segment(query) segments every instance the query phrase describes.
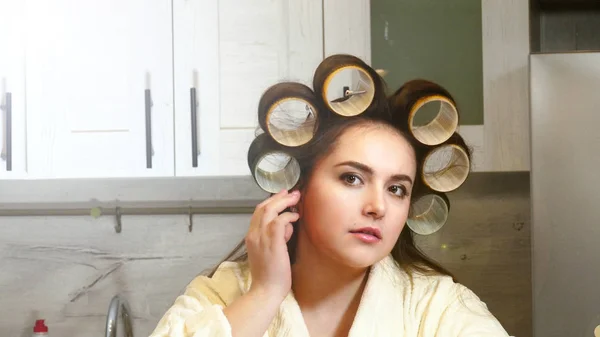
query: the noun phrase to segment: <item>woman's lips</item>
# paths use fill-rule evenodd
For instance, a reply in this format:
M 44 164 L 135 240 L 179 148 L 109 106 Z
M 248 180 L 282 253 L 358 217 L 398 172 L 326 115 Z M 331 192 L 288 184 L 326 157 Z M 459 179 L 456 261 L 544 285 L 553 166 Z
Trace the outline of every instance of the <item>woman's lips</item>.
M 381 233 L 379 229 L 375 227 L 363 227 L 349 232 L 353 234 L 353 236 L 366 243 L 375 243 L 380 241 L 382 237 L 381 238 Z

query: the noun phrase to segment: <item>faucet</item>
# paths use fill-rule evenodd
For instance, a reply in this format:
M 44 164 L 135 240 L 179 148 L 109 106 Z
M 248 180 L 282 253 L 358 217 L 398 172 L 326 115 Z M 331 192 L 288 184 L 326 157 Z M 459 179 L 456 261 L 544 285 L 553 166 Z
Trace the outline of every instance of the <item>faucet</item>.
M 133 337 L 133 332 L 130 313 L 129 306 L 126 300 L 122 298 L 118 295 L 115 295 L 112 299 L 109 306 L 107 317 L 105 335 L 107 337 L 117 337 L 117 327 L 119 308 L 121 311 L 121 315 L 123 319 L 124 332 L 126 337 Z

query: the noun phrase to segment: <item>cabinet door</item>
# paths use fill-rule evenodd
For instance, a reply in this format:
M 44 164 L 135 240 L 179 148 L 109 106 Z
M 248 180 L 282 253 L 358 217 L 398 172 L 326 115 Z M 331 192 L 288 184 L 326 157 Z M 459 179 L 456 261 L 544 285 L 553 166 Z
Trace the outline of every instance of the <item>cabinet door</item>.
M 144 1 L 140 0 L 119 1 L 115 0 L 75 1 L 71 0 L 31 0 L 26 2 L 26 15 L 27 53 L 26 64 L 28 169 L 33 177 L 55 178 L 98 177 L 168 176 L 174 173 L 173 137 L 172 66 L 172 19 L 171 0 Z
M 286 0 L 282 1 L 260 0 L 243 1 L 223 0 L 218 2 L 174 0 L 174 32 L 176 124 L 176 175 L 250 175 L 246 160 L 247 150 L 258 126 L 257 109 L 261 95 L 270 86 L 281 81 L 297 81 L 312 87 L 313 72 L 323 57 L 323 46 L 322 1 L 306 0 Z M 196 89 L 196 127 L 193 127 L 191 89 Z
M 1 148 L 0 153 L 0 179 L 24 178 L 26 171 L 25 121 L 24 60 L 24 55 L 22 31 L 23 7 L 21 0 L 0 0 L 0 135 Z

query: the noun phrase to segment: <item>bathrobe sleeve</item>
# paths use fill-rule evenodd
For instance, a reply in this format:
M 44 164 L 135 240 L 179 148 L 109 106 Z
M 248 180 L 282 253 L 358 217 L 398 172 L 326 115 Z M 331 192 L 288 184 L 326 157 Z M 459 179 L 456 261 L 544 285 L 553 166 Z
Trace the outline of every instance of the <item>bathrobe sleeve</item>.
M 231 327 L 226 317 L 223 312 L 223 309 L 226 305 L 220 293 L 221 289 L 216 288 L 218 285 L 211 279 L 203 276 L 199 276 L 190 283 L 183 294 L 177 297 L 174 303 L 167 311 L 161 319 L 150 337 L 232 337 Z
M 491 313 L 488 309 L 486 304 L 473 292 L 469 289 L 457 283 L 454 287 L 453 295 L 449 297 L 449 303 L 443 312 L 440 317 L 438 332 L 435 336 L 472 337 L 477 337 L 481 336 L 492 337 L 510 337 L 500 323 Z

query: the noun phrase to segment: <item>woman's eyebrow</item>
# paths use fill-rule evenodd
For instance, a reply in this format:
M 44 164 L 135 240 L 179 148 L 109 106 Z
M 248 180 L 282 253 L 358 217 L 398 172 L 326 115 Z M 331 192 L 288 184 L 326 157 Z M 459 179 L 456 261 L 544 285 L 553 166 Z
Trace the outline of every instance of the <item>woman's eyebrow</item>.
M 362 163 L 355 161 L 345 161 L 340 163 L 339 163 L 334 167 L 345 166 L 349 166 L 361 171 L 368 175 L 372 176 L 374 174 L 374 170 L 370 167 Z M 390 177 L 394 180 L 403 181 L 407 181 L 412 184 L 413 182 L 411 178 L 408 175 L 404 174 L 397 174 Z

